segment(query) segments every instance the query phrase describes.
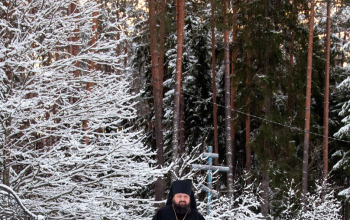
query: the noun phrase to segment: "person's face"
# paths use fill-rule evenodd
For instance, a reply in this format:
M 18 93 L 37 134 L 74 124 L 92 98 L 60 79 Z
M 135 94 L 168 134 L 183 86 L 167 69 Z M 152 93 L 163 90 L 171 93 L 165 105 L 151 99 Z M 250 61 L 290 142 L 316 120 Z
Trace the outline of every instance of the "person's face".
M 174 195 L 173 199 L 174 203 L 178 205 L 183 207 L 189 204 L 190 202 L 190 197 L 186 194 L 180 193 L 178 193 Z

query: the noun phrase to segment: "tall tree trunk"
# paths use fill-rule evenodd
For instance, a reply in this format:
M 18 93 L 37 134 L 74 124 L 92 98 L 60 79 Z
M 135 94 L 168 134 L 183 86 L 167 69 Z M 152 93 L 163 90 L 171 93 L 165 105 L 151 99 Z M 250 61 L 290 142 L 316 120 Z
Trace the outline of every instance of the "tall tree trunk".
M 177 26 L 177 52 L 176 71 L 175 82 L 174 105 L 174 114 L 173 125 L 172 148 L 172 162 L 176 163 L 175 162 L 178 158 L 179 141 L 180 121 L 180 104 L 182 73 L 182 66 L 183 44 L 184 25 L 185 9 L 185 0 L 177 0 L 176 8 Z M 175 180 L 178 173 L 178 167 L 177 163 L 174 167 L 174 172 L 172 175 L 172 180 Z
M 231 123 L 231 136 L 232 154 L 233 174 L 234 179 L 235 177 L 235 172 L 236 168 L 235 163 L 235 127 L 234 123 L 235 115 L 235 103 L 236 87 L 236 83 L 234 79 L 237 59 L 237 49 L 235 43 L 236 45 L 237 31 L 237 16 L 238 11 L 236 6 L 234 3 L 237 1 L 234 1 L 233 6 L 233 21 L 232 38 L 233 48 L 232 53 L 231 74 L 231 114 L 232 118 Z
M 1 182 L 5 185 L 9 186 L 10 184 L 10 167 L 9 165 L 11 161 L 10 158 L 10 149 L 8 149 L 8 138 L 10 134 L 8 133 L 10 133 L 7 129 L 5 132 L 5 139 L 3 145 L 3 158 L 4 156 L 3 163 L 3 170 L 2 174 L 3 182 Z M 8 122 L 7 120 L 6 124 L 7 126 L 5 127 L 9 127 L 9 126 L 11 122 Z
M 48 146 L 52 146 L 52 136 L 50 135 L 45 135 L 45 138 L 42 138 L 41 143 L 41 144 L 43 147 Z M 47 54 L 45 56 L 48 58 L 41 64 L 44 66 L 49 66 L 54 60 L 53 52 L 47 52 Z M 47 122 L 50 118 L 50 115 L 54 107 L 48 106 L 43 108 L 45 108 L 45 119 Z M 53 128 L 49 128 L 48 134 L 52 134 L 52 132 Z
M 181 153 L 184 153 L 185 151 L 185 103 L 183 89 L 183 83 L 181 79 L 180 84 L 180 104 L 179 129 L 179 148 Z
M 268 140 L 264 137 L 263 146 L 263 150 L 265 157 L 260 159 L 263 161 L 262 174 L 262 199 L 263 201 L 261 207 L 261 212 L 265 219 L 269 219 L 269 177 L 269 163 L 271 155 L 268 144 L 269 144 Z M 265 118 L 268 118 L 270 116 L 272 101 L 272 90 L 269 84 L 262 86 L 266 93 L 263 106 L 263 111 L 265 115 Z M 268 77 L 269 69 L 270 52 L 271 44 L 267 43 L 265 46 L 264 57 L 264 69 L 263 71 L 265 76 Z M 265 0 L 264 3 L 265 18 L 268 18 L 270 5 L 269 4 L 269 0 Z M 269 32 L 269 25 L 267 22 L 265 25 L 265 30 Z
M 268 164 L 266 167 L 265 165 L 262 171 L 262 199 L 261 212 L 265 219 L 268 219 L 269 207 L 269 181 Z M 268 147 L 266 141 L 264 144 L 264 148 L 266 149 Z
M 218 134 L 217 115 L 217 106 L 216 87 L 216 63 L 215 44 L 215 27 L 214 18 L 215 20 L 214 13 L 215 9 L 214 0 L 211 0 L 211 39 L 212 59 L 212 82 L 213 102 L 213 109 L 214 137 L 214 152 L 218 154 Z M 218 158 L 216 158 L 215 161 L 215 165 L 218 166 Z
M 311 90 L 312 68 L 312 63 L 313 41 L 313 37 L 314 15 L 314 10 L 315 0 L 311 0 L 310 20 L 309 25 L 309 31 L 308 48 L 307 71 L 306 97 L 305 108 L 305 119 L 304 140 L 303 155 L 302 178 L 302 190 L 303 196 L 304 208 L 306 208 L 307 199 L 306 195 L 308 191 L 308 173 L 309 145 L 310 118 L 311 98 Z
M 212 82 L 213 102 L 213 115 L 214 135 L 214 152 L 218 154 L 219 154 L 218 145 L 218 133 L 217 112 L 217 103 L 216 82 L 216 64 L 215 43 L 215 18 L 214 14 L 215 10 L 214 0 L 211 0 L 211 39 L 212 59 Z M 218 166 L 219 164 L 219 158 L 215 158 L 215 165 Z M 216 190 L 218 191 L 220 187 L 219 184 L 216 184 Z M 218 176 L 217 174 L 216 177 Z
M 1 125 L 4 133 L 4 139 L 0 146 L 2 151 L 2 155 L 3 159 L 2 164 L 2 184 L 9 186 L 10 186 L 10 161 L 11 163 L 10 152 L 11 150 L 9 146 L 10 138 L 10 129 L 12 122 L 12 118 L 10 117 L 4 122 L 5 126 L 4 127 L 2 123 Z M 6 94 L 12 95 L 11 89 L 12 91 L 14 84 L 14 82 L 13 84 L 14 76 L 13 72 L 11 69 L 6 63 L 3 68 L 5 72 L 6 76 L 3 81 L 6 87 Z M 12 18 L 11 11 L 15 11 L 13 9 L 14 5 L 9 1 L 4 1 L 2 5 L 8 9 L 6 10 L 7 11 L 3 10 L 0 11 L 1 15 L 1 19 L 2 18 L 7 21 L 5 22 L 11 23 Z M 11 32 L 12 31 L 6 30 L 6 32 L 3 32 L 0 36 L 3 38 L 12 38 L 13 36 Z M 6 42 L 5 47 L 8 48 L 8 44 Z M 1 61 L 2 60 L 4 58 L 0 58 Z
M 261 212 L 265 219 L 269 219 L 269 185 L 270 181 L 269 176 L 269 166 L 270 160 L 268 159 L 272 156 L 269 149 L 268 142 L 266 139 L 263 142 L 263 151 L 266 158 L 260 158 L 263 162 L 262 171 L 262 189 L 261 198 L 262 196 Z M 269 115 L 271 103 L 271 97 L 267 97 L 265 100 L 266 106 L 266 110 L 265 115 Z
M 58 99 L 58 92 L 57 90 L 57 95 L 55 97 L 56 102 L 55 103 L 53 106 L 52 112 L 55 117 L 58 111 L 59 102 Z M 52 142 L 51 144 L 53 145 L 58 142 L 59 138 L 58 136 L 53 136 L 52 138 Z M 58 61 L 60 59 L 59 52 L 56 52 L 54 58 L 55 61 Z M 57 124 L 61 121 L 57 118 L 55 119 L 54 120 L 55 124 Z M 60 51 L 58 46 L 57 48 L 56 46 L 56 51 Z M 57 129 L 55 126 L 54 128 L 52 128 L 53 131 Z
M 342 67 L 344 67 L 345 61 L 345 53 L 343 49 L 342 53 L 341 64 Z M 347 33 L 345 32 L 344 31 L 343 44 L 343 48 L 346 42 Z
M 79 31 L 80 30 L 76 29 L 73 31 L 74 37 L 70 37 L 69 40 L 71 42 L 68 47 L 68 53 L 73 57 L 77 56 L 79 51 L 79 47 L 76 44 L 76 43 L 79 39 Z M 75 13 L 79 13 L 78 12 L 75 5 L 79 4 L 75 1 L 73 1 L 68 7 L 68 16 L 69 16 Z M 80 76 L 78 68 L 79 67 L 79 63 L 77 60 L 74 65 L 76 67 L 73 73 L 75 77 L 79 77 Z M 70 98 L 70 102 L 72 105 L 75 101 L 73 97 Z
M 98 33 L 97 31 L 98 27 L 98 13 L 99 12 L 95 11 L 93 13 L 92 33 L 92 38 L 90 44 L 91 47 L 94 48 L 97 41 Z M 95 69 L 95 63 L 93 60 L 89 60 L 89 74 L 93 74 L 92 73 Z M 90 92 L 91 92 L 93 86 L 93 82 L 87 82 L 86 87 L 87 91 Z M 84 120 L 83 124 L 83 128 L 86 133 L 89 129 L 88 122 L 88 120 Z M 89 143 L 89 138 L 87 132 L 86 135 L 84 137 L 85 144 L 88 145 Z M 94 49 L 90 52 L 95 53 Z
M 117 30 L 117 34 L 116 38 L 117 42 L 120 42 L 117 45 L 117 50 L 118 64 L 117 75 L 120 75 L 121 71 L 120 72 L 121 66 L 121 61 L 120 57 L 121 53 L 120 32 L 122 30 Z M 120 11 L 120 4 L 119 0 L 117 0 L 117 10 L 116 14 L 117 18 L 117 22 L 118 24 L 120 20 L 119 16 L 121 15 L 119 15 Z
M 160 13 L 160 18 L 159 37 L 159 72 L 161 81 L 160 85 L 160 89 L 161 89 L 160 93 L 163 99 L 163 84 L 164 70 L 165 52 L 165 20 L 166 4 L 166 0 L 161 0 Z
M 77 56 L 79 51 L 79 48 L 75 43 L 76 42 L 79 40 L 79 30 L 77 29 L 75 29 L 73 34 L 76 36 L 70 38 L 70 41 L 74 43 L 71 44 L 69 44 L 68 48 L 68 52 L 72 55 L 70 56 Z M 78 3 L 75 1 L 71 3 L 68 8 L 68 15 L 71 15 L 75 13 L 78 13 L 76 6 Z M 79 77 L 80 74 L 79 73 L 78 68 L 76 68 L 74 71 L 74 75 L 77 77 Z M 75 65 L 76 67 L 79 67 L 79 62 L 77 61 L 76 60 Z
M 160 17 L 159 40 L 159 76 L 158 85 L 159 91 L 157 91 L 157 95 L 159 96 L 157 100 L 157 106 L 162 110 L 163 90 L 164 65 L 165 55 L 165 19 L 166 1 L 162 0 L 161 3 Z M 157 149 L 159 149 L 159 153 L 157 150 L 157 165 L 161 167 L 162 166 L 164 166 L 163 143 L 163 139 L 162 126 L 163 128 L 162 119 L 162 111 L 159 112 L 157 112 L 159 121 L 160 125 L 159 124 L 157 125 L 158 129 L 161 129 L 157 137 L 158 138 L 159 138 L 158 142 L 160 142 L 159 146 L 157 146 Z M 156 190 L 155 188 L 156 196 L 156 201 L 160 201 L 164 199 L 165 197 L 164 193 L 165 191 L 165 179 L 161 178 L 158 178 L 156 182 Z
M 157 35 L 152 33 L 152 31 L 156 30 L 156 23 L 155 0 L 148 0 L 149 6 L 149 18 L 150 38 L 151 42 L 150 42 L 152 69 L 153 94 L 154 98 L 155 118 L 155 123 L 154 128 L 155 126 L 156 145 L 157 153 L 156 158 L 158 167 L 160 168 L 164 165 L 163 146 L 163 134 L 162 127 L 163 129 L 162 120 L 162 103 L 163 95 L 162 91 L 163 85 L 163 76 L 159 70 L 163 68 L 163 64 L 159 66 L 157 42 Z M 165 182 L 163 178 L 158 178 L 155 184 L 155 193 L 156 201 L 161 201 L 164 197 L 165 186 Z
M 10 150 L 9 145 L 8 147 L 10 140 L 9 142 L 10 130 L 8 129 L 11 125 L 11 119 L 7 120 L 6 119 L 5 126 L 6 127 L 4 130 L 4 140 L 1 147 L 2 149 L 3 160 L 2 165 L 3 170 L 2 173 L 2 184 L 9 186 L 10 184 L 10 167 L 9 165 L 11 161 L 10 156 Z M 9 76 L 9 74 L 6 75 Z
M 248 35 L 247 39 L 248 43 L 247 53 L 246 57 L 247 61 L 247 66 L 246 87 L 247 91 L 246 106 L 246 170 L 248 173 L 251 172 L 251 166 L 252 162 L 251 155 L 251 145 L 250 141 L 251 125 L 250 126 L 251 118 L 250 120 L 251 102 L 250 94 L 249 92 L 251 84 L 251 59 L 252 55 L 251 42 L 251 30 L 249 26 L 248 28 Z M 250 9 L 248 12 L 248 25 L 250 24 L 252 17 Z M 251 178 L 248 178 L 248 184 L 252 183 L 251 182 Z
M 180 94 L 180 116 L 179 141 L 179 149 L 181 149 L 181 153 L 185 153 L 185 103 L 183 89 L 183 84 L 181 80 L 181 84 L 180 89 L 181 87 Z
M 225 0 L 225 7 L 224 22 L 226 26 L 225 30 L 224 31 L 224 54 L 225 76 L 225 122 L 226 144 L 226 163 L 229 168 L 229 170 L 227 174 L 227 179 L 228 197 L 233 196 L 233 169 L 232 160 L 231 125 L 231 104 L 230 97 L 231 99 L 230 90 L 230 61 L 229 38 L 229 32 L 227 28 L 228 26 L 228 16 L 229 12 L 228 5 L 228 0 Z
M 292 14 L 292 22 L 293 22 L 291 30 L 291 39 L 290 43 L 289 60 L 289 68 L 288 80 L 287 85 L 288 83 L 287 96 L 288 97 L 287 104 L 288 108 L 287 109 L 287 115 L 290 121 L 292 119 L 293 111 L 293 107 L 295 102 L 294 87 L 293 81 L 294 61 L 294 50 L 295 32 L 295 28 L 297 20 L 297 5 L 295 4 L 296 0 L 292 0 L 293 9 Z
M 9 165 L 11 161 L 10 154 L 11 150 L 9 146 L 10 138 L 10 129 L 12 122 L 12 118 L 10 118 L 5 121 L 4 136 L 4 140 L 1 147 L 3 152 L 2 151 L 3 158 L 2 167 L 3 165 L 2 178 L 2 183 L 5 185 L 10 186 L 10 165 Z M 13 82 L 13 72 L 5 67 L 5 71 L 7 78 L 8 79 L 5 78 L 4 82 L 7 87 L 8 87 L 6 92 L 10 95 L 11 95 L 11 91 L 14 83 Z
M 124 60 L 124 65 L 123 67 L 125 71 L 127 67 L 128 55 L 128 42 L 126 38 L 124 41 L 124 57 L 125 55 Z M 125 31 L 126 36 L 128 36 L 128 33 Z
M 34 15 L 35 11 L 34 7 L 32 7 L 31 9 L 30 7 L 29 14 Z M 30 99 L 34 97 L 34 94 L 33 93 L 29 93 L 28 96 L 29 100 Z M 33 42 L 31 45 L 32 48 L 35 48 L 35 44 Z M 34 74 L 31 72 L 29 72 L 29 76 L 31 76 Z M 31 1 L 33 0 L 29 0 L 29 3 L 33 2 Z M 33 56 L 35 55 L 33 54 L 32 54 Z
M 326 59 L 325 74 L 325 78 L 324 99 L 324 120 L 323 125 L 324 123 L 323 140 L 323 165 L 324 169 L 323 172 L 324 178 L 326 181 L 328 174 L 328 146 L 329 124 L 329 78 L 330 56 L 330 19 L 330 14 L 331 4 L 329 0 L 327 2 L 327 24 L 326 33 Z

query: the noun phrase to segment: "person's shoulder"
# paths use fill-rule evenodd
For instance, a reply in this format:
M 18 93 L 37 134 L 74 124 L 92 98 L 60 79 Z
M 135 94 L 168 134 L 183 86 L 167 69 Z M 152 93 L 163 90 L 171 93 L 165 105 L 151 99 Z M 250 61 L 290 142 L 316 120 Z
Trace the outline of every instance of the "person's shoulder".
M 153 220 L 156 220 L 163 219 L 163 216 L 165 216 L 169 215 L 169 212 L 173 209 L 169 209 L 172 207 L 170 206 L 164 206 L 160 208 L 156 211 L 156 213 L 153 218 Z
M 192 212 L 196 214 L 199 214 L 200 216 L 200 214 L 197 209 L 191 209 L 191 213 Z
M 165 206 L 164 206 L 158 209 L 157 213 L 168 212 L 170 209 L 172 212 L 172 206 L 171 205 L 167 205 Z
M 195 219 L 204 220 L 204 218 L 196 209 L 192 209 L 191 211 L 195 217 Z
M 162 210 L 172 209 L 172 205 L 166 205 L 162 207 L 157 211 Z

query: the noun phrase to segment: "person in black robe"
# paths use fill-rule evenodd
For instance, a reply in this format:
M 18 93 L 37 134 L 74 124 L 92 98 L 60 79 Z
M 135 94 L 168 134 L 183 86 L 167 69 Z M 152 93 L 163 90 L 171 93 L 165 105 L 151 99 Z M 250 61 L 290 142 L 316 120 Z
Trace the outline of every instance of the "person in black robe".
M 192 190 L 192 183 L 186 180 L 178 180 L 173 182 L 169 193 L 167 201 L 165 206 L 159 209 L 153 218 L 153 220 L 205 220 L 203 216 L 199 213 L 198 213 L 195 199 L 194 194 Z

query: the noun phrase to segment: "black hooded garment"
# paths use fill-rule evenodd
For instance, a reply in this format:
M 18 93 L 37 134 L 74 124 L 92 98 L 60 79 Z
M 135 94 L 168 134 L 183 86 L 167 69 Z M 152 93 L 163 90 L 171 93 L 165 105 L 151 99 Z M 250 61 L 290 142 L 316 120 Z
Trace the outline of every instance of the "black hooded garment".
M 172 186 L 169 193 L 167 201 L 165 206 L 159 209 L 155 215 L 152 220 L 176 220 L 175 214 L 172 205 L 172 200 L 175 194 L 174 193 L 173 184 Z M 190 202 L 191 208 L 191 212 L 187 214 L 186 218 L 184 219 L 185 215 L 186 214 L 176 214 L 178 220 L 201 220 L 205 220 L 203 216 L 202 215 L 198 213 L 195 199 L 193 191 L 191 189 Z

